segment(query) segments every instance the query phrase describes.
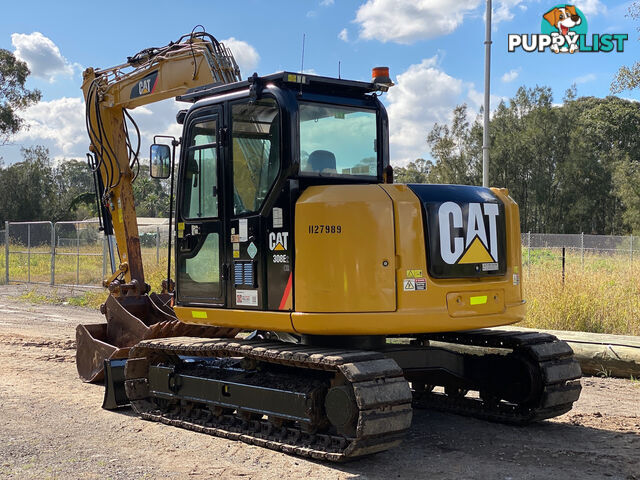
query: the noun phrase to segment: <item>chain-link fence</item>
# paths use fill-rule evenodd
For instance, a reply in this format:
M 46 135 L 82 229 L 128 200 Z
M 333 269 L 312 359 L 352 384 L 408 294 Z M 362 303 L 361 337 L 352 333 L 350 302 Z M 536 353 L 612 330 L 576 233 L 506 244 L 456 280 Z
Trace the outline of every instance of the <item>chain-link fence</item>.
M 561 271 L 563 280 L 565 270 L 569 268 L 589 268 L 599 263 L 607 262 L 611 268 L 617 269 L 621 275 L 627 275 L 632 270 L 635 260 L 640 259 L 640 237 L 628 236 L 616 236 L 573 234 L 541 234 L 529 232 L 522 234 L 522 253 L 523 267 L 531 272 L 532 267 L 543 265 L 550 268 L 556 268 Z
M 143 259 L 144 264 L 153 262 L 160 263 L 162 255 L 164 254 L 168 246 L 169 234 L 169 228 L 168 224 L 158 225 L 140 223 L 138 226 Z
M 111 271 L 107 239 L 99 229 L 99 223 L 96 219 L 86 221 L 44 222 L 5 222 L 5 229 L 0 231 L 0 266 L 4 271 L 0 283 L 25 283 L 67 286 L 100 286 L 103 280 Z M 166 261 L 169 232 L 168 225 L 148 224 L 140 223 L 139 230 L 144 265 L 159 265 Z
M 640 238 L 632 235 L 626 236 L 593 235 L 577 234 L 541 234 L 529 232 L 522 234 L 523 256 L 525 251 L 530 251 L 531 249 L 564 248 L 581 253 L 581 255 L 594 253 L 608 255 L 629 255 L 632 259 L 635 252 L 640 252 Z

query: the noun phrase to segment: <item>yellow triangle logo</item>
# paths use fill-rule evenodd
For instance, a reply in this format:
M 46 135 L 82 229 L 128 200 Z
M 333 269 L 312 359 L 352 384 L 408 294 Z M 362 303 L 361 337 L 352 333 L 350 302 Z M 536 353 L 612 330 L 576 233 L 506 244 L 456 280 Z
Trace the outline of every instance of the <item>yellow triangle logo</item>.
M 457 264 L 464 264 L 487 263 L 495 262 L 485 247 L 477 236 L 476 236 L 469 247 L 466 252 L 461 258 Z
M 278 242 L 274 249 L 274 251 L 280 251 L 285 250 L 282 244 L 283 243 Z

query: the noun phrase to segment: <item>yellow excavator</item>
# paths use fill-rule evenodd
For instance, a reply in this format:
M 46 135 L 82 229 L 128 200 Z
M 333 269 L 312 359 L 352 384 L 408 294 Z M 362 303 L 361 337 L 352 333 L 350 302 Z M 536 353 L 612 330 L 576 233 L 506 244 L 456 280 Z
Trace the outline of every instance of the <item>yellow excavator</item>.
M 119 66 L 103 70 L 87 69 L 83 82 L 91 155 L 105 232 L 112 239 L 113 274 L 104 282 L 111 292 L 102 309 L 107 321 L 101 325 L 77 326 L 77 366 L 84 381 L 106 380 L 104 409 L 130 404 L 142 418 L 316 459 L 342 461 L 396 447 L 409 428 L 414 408 L 430 408 L 513 424 L 524 424 L 565 414 L 580 396 L 580 368 L 569 345 L 548 334 L 486 328 L 519 322 L 525 314 L 521 280 L 521 251 L 518 206 L 505 189 L 453 185 L 395 184 L 389 160 L 388 118 L 379 97 L 393 85 L 385 68 L 374 69 L 371 83 L 288 72 L 242 79 L 232 53 L 206 32 L 191 33 L 164 47 L 146 49 Z M 179 139 L 158 136 L 149 150 L 151 176 L 171 179 L 171 226 L 168 273 L 161 294 L 150 294 L 144 277 L 132 189 L 139 154 L 127 110 L 173 96 L 186 103 L 175 119 L 184 128 Z M 175 280 L 170 279 L 174 260 Z

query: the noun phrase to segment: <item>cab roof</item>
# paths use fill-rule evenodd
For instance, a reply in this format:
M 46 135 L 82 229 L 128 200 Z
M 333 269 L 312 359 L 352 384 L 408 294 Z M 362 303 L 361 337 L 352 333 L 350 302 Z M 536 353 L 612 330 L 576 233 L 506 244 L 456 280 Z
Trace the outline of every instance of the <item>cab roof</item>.
M 281 87 L 334 95 L 355 97 L 367 95 L 382 90 L 382 86 L 373 83 L 304 74 L 284 71 L 260 77 L 256 74 L 243 81 L 226 84 L 216 83 L 194 88 L 183 95 L 176 97 L 176 100 L 194 103 L 199 100 L 222 94 L 249 88 L 254 85 L 274 84 Z

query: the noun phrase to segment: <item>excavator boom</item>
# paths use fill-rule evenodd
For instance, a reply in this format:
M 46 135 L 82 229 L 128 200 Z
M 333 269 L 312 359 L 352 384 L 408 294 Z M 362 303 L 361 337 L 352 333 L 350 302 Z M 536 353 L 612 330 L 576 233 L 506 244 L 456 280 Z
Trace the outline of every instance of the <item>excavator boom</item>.
M 182 36 L 176 41 L 162 47 L 147 48 L 128 58 L 126 63 L 103 69 L 88 68 L 84 73 L 83 90 L 86 107 L 86 121 L 90 142 L 90 165 L 97 177 L 96 184 L 104 187 L 97 194 L 105 212 L 105 224 L 111 225 L 118 249 L 110 248 L 112 264 L 116 270 L 103 282 L 112 294 L 102 308 L 108 323 L 100 325 L 78 325 L 77 330 L 77 365 L 80 376 L 86 381 L 100 381 L 103 377 L 103 363 L 105 359 L 125 358 L 130 348 L 143 338 L 167 337 L 178 335 L 219 336 L 236 335 L 237 329 L 220 330 L 215 328 L 202 331 L 179 324 L 171 308 L 167 307 L 169 296 L 148 296 L 149 288 L 145 281 L 132 185 L 136 177 L 139 164 L 139 130 L 127 110 L 178 96 L 198 87 L 226 84 L 240 80 L 240 71 L 231 51 L 206 32 L 198 32 Z M 137 142 L 130 138 L 128 122 L 138 134 Z
M 137 225 L 132 186 L 135 176 L 133 170 L 138 162 L 139 152 L 129 137 L 125 117 L 131 118 L 126 109 L 131 109 L 177 96 L 197 87 L 228 83 L 240 80 L 240 72 L 232 53 L 212 36 L 203 32 L 186 35 L 164 47 L 146 49 L 129 58 L 127 63 L 104 69 L 88 68 L 84 73 L 83 89 L 86 107 L 86 123 L 91 144 L 90 148 L 96 159 L 94 169 L 99 170 L 104 187 L 101 200 L 108 206 L 116 239 L 124 282 L 118 287 L 124 291 L 130 290 L 139 295 L 146 292 Z

